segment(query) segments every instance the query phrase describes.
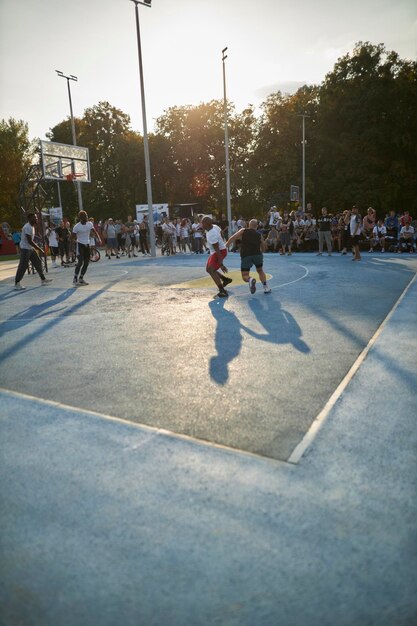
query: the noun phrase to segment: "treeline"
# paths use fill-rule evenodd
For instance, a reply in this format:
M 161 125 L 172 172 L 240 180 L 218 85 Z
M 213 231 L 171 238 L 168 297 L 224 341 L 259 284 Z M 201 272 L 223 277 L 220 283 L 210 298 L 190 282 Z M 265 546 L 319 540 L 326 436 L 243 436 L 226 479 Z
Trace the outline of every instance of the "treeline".
M 300 88 L 295 95 L 271 94 L 261 106 L 261 115 L 256 115 L 251 104 L 241 113 L 229 102 L 229 142 L 232 206 L 233 213 L 247 216 L 263 214 L 272 204 L 283 207 L 288 203 L 290 184 L 301 185 L 302 167 L 302 114 L 306 114 L 306 199 L 316 210 L 325 204 L 331 210 L 347 208 L 355 204 L 361 207 L 372 205 L 377 211 L 415 209 L 417 192 L 417 62 L 400 59 L 397 53 L 387 51 L 382 44 L 358 43 L 352 53 L 340 58 L 321 85 Z M 223 112 L 223 102 L 214 100 L 205 104 L 169 108 L 157 121 L 155 132 L 149 136 L 153 199 L 157 203 L 200 202 L 203 210 L 225 213 L 226 200 Z M 133 211 L 135 204 L 146 203 L 146 186 L 142 135 L 132 131 L 129 116 L 104 101 L 86 110 L 82 119 L 76 119 L 77 143 L 90 149 L 92 183 L 83 185 L 84 207 L 97 219 L 109 216 L 124 217 Z M 27 124 L 13 120 L 2 120 L 0 127 L 0 203 L 2 219 L 14 224 L 19 222 L 18 190 L 26 168 L 33 157 L 34 145 L 29 142 Z M 78 207 L 74 185 L 61 184 L 62 201 L 66 215 L 74 215 Z M 66 119 L 50 130 L 49 140 L 72 144 L 70 120 Z

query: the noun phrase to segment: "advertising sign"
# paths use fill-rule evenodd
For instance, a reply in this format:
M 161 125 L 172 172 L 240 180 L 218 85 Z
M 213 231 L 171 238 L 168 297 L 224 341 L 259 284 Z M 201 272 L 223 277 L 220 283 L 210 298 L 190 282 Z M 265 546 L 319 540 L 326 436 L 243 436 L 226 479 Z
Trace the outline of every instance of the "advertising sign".
M 50 208 L 49 211 L 49 217 L 51 222 L 58 225 L 63 218 L 63 214 L 62 207 L 56 207 L 54 208 Z
M 164 217 L 169 217 L 169 211 L 168 204 L 167 203 L 163 204 L 152 204 L 153 210 L 153 219 L 155 225 L 161 223 Z M 139 223 L 143 220 L 143 216 L 148 214 L 148 205 L 142 204 L 144 205 L 136 205 L 136 218 Z

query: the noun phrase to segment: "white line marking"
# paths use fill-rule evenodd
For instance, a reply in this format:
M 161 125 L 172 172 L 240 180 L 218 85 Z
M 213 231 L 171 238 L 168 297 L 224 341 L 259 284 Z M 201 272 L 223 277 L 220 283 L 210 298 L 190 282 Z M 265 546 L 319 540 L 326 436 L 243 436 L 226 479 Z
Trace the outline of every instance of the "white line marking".
M 292 281 L 285 283 L 277 285 L 273 284 L 274 275 L 270 272 L 265 272 L 271 275 L 271 279 L 269 279 L 273 290 L 286 286 L 290 285 L 304 279 L 308 276 L 309 272 L 308 268 L 300 264 L 293 264 L 297 265 L 305 270 L 305 273 L 300 277 Z M 238 293 L 230 292 L 234 299 L 239 298 L 246 298 L 247 294 Z M 241 287 L 246 285 L 246 282 L 245 285 L 236 285 L 236 287 Z
M 297 282 L 305 278 L 306 278 L 309 273 L 309 269 L 304 266 L 300 264 L 296 264 L 303 268 L 305 270 L 305 274 L 297 279 L 294 280 L 286 283 L 275 286 L 274 287 L 274 288 L 278 288 L 292 284 Z
M 206 447 L 218 449 L 236 455 L 241 455 L 251 457 L 263 462 L 271 463 L 275 466 L 279 464 L 284 466 L 288 464 L 285 460 L 269 457 L 252 452 L 232 447 L 207 440 L 197 438 L 190 435 L 183 434 L 129 420 L 125 418 L 121 418 L 78 407 L 71 406 L 66 404 L 33 396 L 29 394 L 13 391 L 0 387 L 0 393 L 13 398 L 28 400 L 60 409 L 66 411 L 70 411 L 77 414 L 86 414 L 107 421 L 123 424 L 140 430 L 149 432 L 152 436 L 161 435 L 178 440 L 188 442 Z
M 301 441 L 296 447 L 288 459 L 288 463 L 297 464 L 308 448 L 313 442 L 329 415 L 331 410 L 339 399 L 346 388 L 366 358 L 370 350 L 374 345 L 414 281 L 416 280 L 417 274 L 414 274 L 414 276 L 406 287 L 397 301 L 391 310 L 373 335 L 348 372 L 331 396 L 328 401 L 312 423 L 309 429 Z

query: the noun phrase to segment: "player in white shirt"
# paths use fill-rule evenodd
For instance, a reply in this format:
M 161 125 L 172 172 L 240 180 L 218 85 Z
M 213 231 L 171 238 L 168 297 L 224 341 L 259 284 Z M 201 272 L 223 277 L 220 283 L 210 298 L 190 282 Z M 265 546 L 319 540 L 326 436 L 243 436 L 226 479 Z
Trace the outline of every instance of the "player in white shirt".
M 29 260 L 41 278 L 41 284 L 46 285 L 53 281 L 46 278 L 42 267 L 42 263 L 38 255 L 46 255 L 43 249 L 35 243 L 34 239 L 35 235 L 35 226 L 38 220 L 36 214 L 32 213 L 27 213 L 27 220 L 22 229 L 20 248 L 20 259 L 15 278 L 15 290 L 22 290 L 26 289 L 20 283 L 28 267 Z
M 100 238 L 92 223 L 88 219 L 88 214 L 84 211 L 80 211 L 78 215 L 79 220 L 73 228 L 73 237 L 76 238 L 77 246 L 77 264 L 75 268 L 73 283 L 74 286 L 83 285 L 89 285 L 84 279 L 90 260 L 90 238 L 92 233 L 96 239 L 100 242 Z
M 213 224 L 211 218 L 207 216 L 202 219 L 202 225 L 206 233 L 206 239 L 210 254 L 206 266 L 206 271 L 209 273 L 219 290 L 217 297 L 222 298 L 229 296 L 224 287 L 233 280 L 222 275 L 218 270 L 222 270 L 222 272 L 227 273 L 228 271 L 223 262 L 223 261 L 227 255 L 227 248 L 222 236 L 221 230 L 219 226 Z

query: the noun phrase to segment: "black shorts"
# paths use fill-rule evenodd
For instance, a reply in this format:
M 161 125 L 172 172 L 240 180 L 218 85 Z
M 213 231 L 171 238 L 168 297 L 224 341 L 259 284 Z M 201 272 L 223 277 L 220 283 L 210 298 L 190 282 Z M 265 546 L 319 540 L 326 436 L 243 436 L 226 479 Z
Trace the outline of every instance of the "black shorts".
M 356 236 L 351 236 L 351 244 L 354 245 L 359 245 L 361 238 L 361 236 L 359 235 L 354 235 Z
M 252 255 L 244 257 L 241 258 L 241 271 L 250 271 L 252 265 L 255 265 L 256 269 L 261 269 L 263 265 L 263 255 L 261 252 L 260 254 Z

